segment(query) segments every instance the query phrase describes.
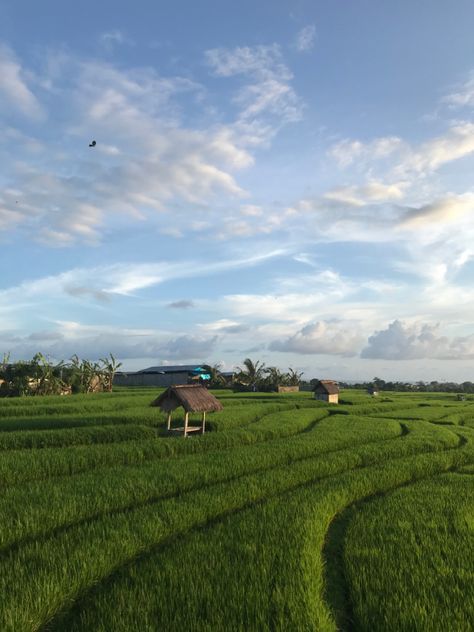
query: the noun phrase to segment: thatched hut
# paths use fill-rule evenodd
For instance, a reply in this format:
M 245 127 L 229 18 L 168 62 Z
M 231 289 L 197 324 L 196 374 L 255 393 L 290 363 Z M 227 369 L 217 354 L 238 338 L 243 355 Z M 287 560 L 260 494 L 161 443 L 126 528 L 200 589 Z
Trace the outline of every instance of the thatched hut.
M 336 381 L 330 380 L 319 380 L 315 386 L 313 390 L 314 394 L 314 398 L 318 400 L 337 404 L 339 395 L 339 387 Z
M 167 430 L 171 431 L 171 421 L 172 411 L 180 407 L 184 408 L 185 412 L 184 427 L 180 428 L 175 428 L 176 431 L 182 431 L 185 437 L 190 432 L 205 432 L 205 427 L 206 413 L 219 411 L 223 409 L 222 404 L 204 387 L 200 385 L 175 385 L 170 387 L 150 404 L 157 407 L 168 414 L 167 421 Z M 202 422 L 201 426 L 188 426 L 189 413 L 202 413 Z

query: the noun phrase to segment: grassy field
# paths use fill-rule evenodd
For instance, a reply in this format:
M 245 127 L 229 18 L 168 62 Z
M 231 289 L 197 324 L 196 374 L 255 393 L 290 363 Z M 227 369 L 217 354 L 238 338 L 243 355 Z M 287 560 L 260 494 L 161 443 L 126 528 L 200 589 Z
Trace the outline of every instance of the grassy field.
M 218 393 L 225 410 L 209 416 L 208 434 L 186 438 L 165 436 L 163 415 L 149 404 L 157 395 L 156 389 L 123 390 L 108 394 L 4 400 L 0 401 L 0 628 L 1 632 L 46 631 L 253 631 L 420 630 L 445 632 L 474 630 L 474 401 L 456 401 L 455 394 L 385 394 L 373 400 L 361 392 L 343 391 L 338 407 L 313 401 L 310 394 L 248 394 Z

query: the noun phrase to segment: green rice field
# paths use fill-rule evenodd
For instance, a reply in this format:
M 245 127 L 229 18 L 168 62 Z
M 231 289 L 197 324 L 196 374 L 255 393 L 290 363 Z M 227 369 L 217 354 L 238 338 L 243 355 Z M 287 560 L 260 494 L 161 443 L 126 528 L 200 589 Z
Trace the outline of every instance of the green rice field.
M 339 406 L 314 401 L 309 393 L 280 394 L 216 392 L 225 410 L 209 415 L 206 435 L 186 437 L 166 436 L 164 415 L 149 403 L 160 393 L 155 389 L 124 389 L 95 395 L 6 399 L 0 401 L 0 632 L 261 631 L 387 631 L 468 632 L 474 629 L 474 400 L 456 401 L 456 395 L 435 393 L 385 393 L 374 399 L 359 391 L 342 391 Z

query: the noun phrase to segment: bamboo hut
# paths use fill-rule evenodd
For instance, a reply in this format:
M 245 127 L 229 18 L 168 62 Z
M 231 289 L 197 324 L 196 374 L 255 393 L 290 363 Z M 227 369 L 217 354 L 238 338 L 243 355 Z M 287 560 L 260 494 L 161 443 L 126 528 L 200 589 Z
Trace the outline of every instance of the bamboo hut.
M 211 412 L 219 411 L 223 409 L 222 404 L 204 387 L 200 385 L 176 385 L 171 386 L 152 402 L 152 406 L 159 407 L 162 411 L 167 413 L 167 430 L 171 431 L 171 422 L 172 412 L 177 408 L 182 407 L 185 412 L 184 423 L 183 427 L 172 429 L 178 432 L 182 432 L 185 437 L 191 432 L 205 432 L 206 413 Z M 189 413 L 202 413 L 201 426 L 189 426 Z
M 314 398 L 318 400 L 337 404 L 339 395 L 339 387 L 336 381 L 330 380 L 319 380 L 314 389 Z

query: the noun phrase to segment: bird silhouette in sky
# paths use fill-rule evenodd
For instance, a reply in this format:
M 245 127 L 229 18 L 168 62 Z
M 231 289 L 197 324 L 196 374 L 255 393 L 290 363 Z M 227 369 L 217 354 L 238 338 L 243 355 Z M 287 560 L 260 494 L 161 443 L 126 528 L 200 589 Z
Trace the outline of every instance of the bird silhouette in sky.
M 96 145 L 96 141 L 94 140 L 93 139 L 89 145 L 89 147 L 95 147 Z

